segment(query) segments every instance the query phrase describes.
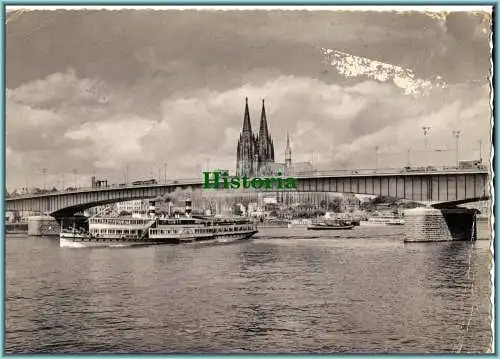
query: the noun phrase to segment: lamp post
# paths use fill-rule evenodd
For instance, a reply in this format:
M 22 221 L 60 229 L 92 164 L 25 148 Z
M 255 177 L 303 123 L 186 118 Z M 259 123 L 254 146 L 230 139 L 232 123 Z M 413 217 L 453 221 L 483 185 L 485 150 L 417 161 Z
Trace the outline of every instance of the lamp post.
M 47 173 L 47 169 L 46 168 L 42 168 L 41 172 L 42 174 L 42 189 L 45 190 L 45 177 Z
M 427 135 L 428 135 L 431 129 L 432 128 L 428 126 L 424 126 L 422 127 L 424 134 L 424 141 L 425 149 L 429 148 L 428 147 Z
M 457 169 L 459 166 L 459 141 L 461 133 L 461 131 L 457 130 L 456 130 L 452 132 L 452 133 L 456 140 L 456 145 L 455 149 L 456 155 L 456 159 Z
M 479 162 L 482 163 L 482 140 L 479 140 Z
M 407 149 L 407 166 L 409 167 L 411 166 L 410 157 L 411 149 Z
M 379 146 L 375 146 L 375 171 L 379 170 L 378 169 L 378 154 Z
M 164 165 L 164 182 L 166 185 L 167 181 L 167 162 L 165 162 Z
M 77 169 L 73 169 L 73 172 L 72 170 L 74 177 L 74 183 L 73 187 L 76 188 L 77 188 L 77 176 L 78 172 Z

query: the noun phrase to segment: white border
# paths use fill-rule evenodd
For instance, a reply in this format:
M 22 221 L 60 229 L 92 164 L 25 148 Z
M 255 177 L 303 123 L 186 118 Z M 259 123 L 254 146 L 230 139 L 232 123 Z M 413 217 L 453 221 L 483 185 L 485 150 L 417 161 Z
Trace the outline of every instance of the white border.
M 348 11 L 407 11 L 430 12 L 482 12 L 492 12 L 494 6 L 447 6 L 437 5 L 433 6 L 425 5 L 413 5 L 399 6 L 385 5 L 371 6 L 361 5 L 357 6 L 353 5 L 310 6 L 297 6 L 277 5 L 273 6 L 265 5 L 239 5 L 229 6 L 224 4 L 219 6 L 213 5 L 202 6 L 198 5 L 186 6 L 170 5 L 167 3 L 161 6 L 125 6 L 121 5 L 113 6 L 102 6 L 98 5 L 76 6 L 69 5 L 53 6 L 39 5 L 41 6 L 16 6 L 6 5 L 6 11 L 31 10 L 58 10 L 62 9 L 73 10 L 80 10 L 84 9 L 93 10 L 124 10 L 122 9 L 142 10 L 146 9 L 151 10 L 179 9 L 216 10 L 296 10 L 323 11 L 347 10 Z

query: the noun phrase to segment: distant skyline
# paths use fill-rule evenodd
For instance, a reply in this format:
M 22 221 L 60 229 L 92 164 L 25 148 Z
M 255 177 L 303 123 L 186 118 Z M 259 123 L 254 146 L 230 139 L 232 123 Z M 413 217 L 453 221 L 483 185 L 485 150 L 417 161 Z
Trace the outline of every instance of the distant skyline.
M 287 131 L 290 135 L 293 162 L 311 160 L 337 168 L 374 168 L 375 148 L 379 148 L 379 167 L 405 166 L 409 155 L 414 165 L 454 164 L 456 141 L 451 131 L 460 130 L 460 157 L 467 160 L 479 158 L 479 140 L 482 144 L 483 159 L 489 159 L 491 120 L 490 95 L 490 61 L 491 13 L 441 13 L 437 14 L 353 11 L 286 11 L 282 10 L 220 11 L 210 10 L 32 11 L 8 13 L 6 29 L 6 151 L 8 188 L 42 186 L 42 168 L 46 169 L 46 187 L 60 186 L 64 175 L 65 185 L 88 185 L 90 176 L 107 177 L 110 182 L 123 182 L 127 166 L 129 180 L 158 177 L 167 162 L 167 177 L 192 177 L 209 162 L 211 168 L 236 169 L 236 142 L 242 127 L 245 100 L 248 96 L 252 127 L 257 129 L 262 99 L 266 100 L 268 126 L 273 137 L 277 162 L 283 162 Z M 358 58 L 365 67 L 373 60 L 387 65 L 386 72 L 396 66 L 407 69 L 430 84 L 427 92 L 415 94 L 404 90 L 405 77 L 385 82 L 378 66 L 371 73 L 347 71 L 324 56 L 325 48 L 340 52 L 348 59 Z M 425 142 L 422 127 L 431 127 Z

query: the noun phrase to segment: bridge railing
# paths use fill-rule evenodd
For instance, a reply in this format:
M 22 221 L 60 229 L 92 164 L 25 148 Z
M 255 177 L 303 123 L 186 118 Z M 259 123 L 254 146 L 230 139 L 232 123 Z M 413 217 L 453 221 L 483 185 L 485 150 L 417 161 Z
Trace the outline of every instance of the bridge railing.
M 437 172 L 437 173 L 450 172 L 468 172 L 487 171 L 487 167 L 461 168 L 454 166 L 429 166 L 425 167 L 421 166 L 421 167 L 388 168 L 368 169 L 358 169 L 352 170 L 348 169 L 330 170 L 315 170 L 307 172 L 299 172 L 294 175 L 296 177 L 306 177 L 306 178 L 319 176 L 340 176 L 344 175 L 348 176 L 355 175 L 380 175 L 403 174 L 412 174 L 423 173 L 427 174 Z

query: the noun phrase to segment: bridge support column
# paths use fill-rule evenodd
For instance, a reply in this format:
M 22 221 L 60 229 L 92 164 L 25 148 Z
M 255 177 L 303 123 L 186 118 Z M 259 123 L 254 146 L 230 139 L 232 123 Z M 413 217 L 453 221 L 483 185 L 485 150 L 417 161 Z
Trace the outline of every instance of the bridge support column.
M 473 241 L 477 239 L 476 218 L 476 212 L 470 209 L 457 207 L 453 208 L 439 209 L 424 207 L 426 208 L 418 208 L 405 211 L 405 242 L 428 242 L 451 241 Z
M 32 216 L 28 218 L 28 235 L 33 236 L 52 236 L 59 235 L 60 231 L 60 225 L 54 217 L 48 216 Z

